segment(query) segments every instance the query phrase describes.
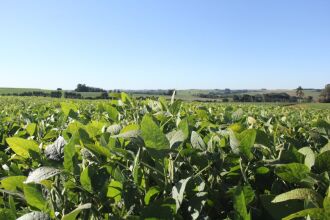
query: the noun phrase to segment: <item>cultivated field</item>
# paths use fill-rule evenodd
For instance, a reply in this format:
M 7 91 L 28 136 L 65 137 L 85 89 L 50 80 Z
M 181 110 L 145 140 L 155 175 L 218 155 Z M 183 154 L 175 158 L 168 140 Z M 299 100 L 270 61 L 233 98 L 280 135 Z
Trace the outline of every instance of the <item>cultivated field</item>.
M 329 142 L 330 126 L 330 114 L 329 105 L 315 104 L 304 104 L 292 106 L 282 106 L 271 104 L 230 104 L 186 102 L 164 99 L 138 101 L 124 93 L 117 99 L 100 101 L 74 100 L 28 97 L 0 97 L 0 219 L 60 219 L 64 220 L 85 219 L 283 219 L 287 220 L 309 216 L 310 219 L 330 219 L 330 146 Z

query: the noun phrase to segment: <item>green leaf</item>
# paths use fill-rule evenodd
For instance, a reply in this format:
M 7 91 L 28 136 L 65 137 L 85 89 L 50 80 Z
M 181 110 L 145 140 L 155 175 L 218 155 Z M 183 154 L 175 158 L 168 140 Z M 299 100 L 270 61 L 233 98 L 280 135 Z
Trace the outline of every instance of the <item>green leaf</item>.
M 23 186 L 24 196 L 26 200 L 29 205 L 38 209 L 41 211 L 46 211 L 47 209 L 47 200 L 43 197 L 42 193 L 37 186 L 38 185 L 32 184 L 27 184 Z
M 191 139 L 191 143 L 193 148 L 201 150 L 205 150 L 206 148 L 206 146 L 203 140 L 197 132 L 193 131 L 192 130 Z
M 17 189 L 23 189 L 23 183 L 26 179 L 28 177 L 22 176 L 10 176 L 5 178 L 0 181 L 1 185 L 1 188 L 3 188 L 10 191 L 17 191 Z
M 14 213 L 12 213 L 11 209 L 0 209 L 0 220 L 14 220 L 16 219 Z
M 257 134 L 256 130 L 252 129 L 247 129 L 239 134 L 238 137 L 238 138 L 240 142 L 239 147 L 240 151 L 244 156 L 250 160 L 253 159 L 252 149 L 254 145 L 256 138 L 256 134 Z
M 182 105 L 182 101 L 180 100 L 176 100 L 169 106 L 169 110 L 172 115 L 177 115 L 180 110 Z
M 297 163 L 291 163 L 289 164 L 281 165 L 275 168 L 275 174 L 281 178 L 281 179 L 290 183 L 298 183 L 302 181 L 304 179 L 308 177 L 309 173 L 309 168 L 303 164 Z
M 30 134 L 28 135 L 33 136 L 36 130 L 37 125 L 34 123 L 29 123 L 26 128 L 26 131 Z
M 296 213 L 290 215 L 282 219 L 284 220 L 288 220 L 305 217 L 309 216 L 311 219 L 316 220 L 325 220 L 329 219 L 329 216 L 327 216 L 323 209 L 317 208 L 310 208 L 312 209 L 308 209 L 300 211 Z
M 30 173 L 28 177 L 24 183 L 26 184 L 31 183 L 39 183 L 42 181 L 50 178 L 61 173 L 62 171 L 58 169 L 51 167 L 42 167 L 38 168 Z
M 121 131 L 119 134 L 111 136 L 111 138 L 122 138 L 126 139 L 137 138 L 140 134 L 141 133 L 140 130 L 136 129 L 132 130 L 126 131 L 125 132 Z
M 304 205 L 303 201 L 297 200 L 289 200 L 285 202 L 279 203 L 274 203 L 270 202 L 276 197 L 273 195 L 260 195 L 260 199 L 262 206 L 265 211 L 265 214 L 268 214 L 265 219 L 269 219 L 280 220 L 284 217 L 299 211 L 303 209 Z
M 74 112 L 77 112 L 78 110 L 77 106 L 73 103 L 66 102 L 62 102 L 61 104 L 61 108 L 65 116 L 68 116 Z
M 251 186 L 249 185 L 247 185 L 243 187 L 243 191 L 246 203 L 246 205 L 249 205 L 252 201 L 253 203 L 254 197 L 255 199 L 255 194 Z
M 140 153 L 140 147 L 134 159 L 133 172 L 132 170 L 133 176 L 133 177 L 135 184 L 139 185 L 140 179 L 140 165 L 139 161 Z
M 146 205 L 149 205 L 150 199 L 154 196 L 160 193 L 160 191 L 159 187 L 151 187 L 146 194 L 144 198 L 144 201 Z
M 180 130 L 178 131 L 174 131 L 169 140 L 170 142 L 170 148 L 171 148 L 178 143 L 180 143 L 184 141 L 185 140 L 185 136 L 183 132 Z
M 191 178 L 192 177 L 188 177 L 188 178 L 180 180 L 172 189 L 172 197 L 176 202 L 176 211 L 178 211 L 182 203 L 184 196 L 185 189 L 188 182 Z
M 50 140 L 58 137 L 58 131 L 57 129 L 54 129 L 50 130 L 50 131 L 45 134 L 47 135 L 44 135 L 43 140 Z
M 329 212 L 330 210 L 330 196 L 329 198 L 328 196 L 324 198 L 323 203 L 323 208 Z
M 145 115 L 142 120 L 141 124 L 141 128 L 142 134 L 141 134 L 147 148 L 155 149 L 157 150 L 168 149 L 170 148 L 170 144 L 166 137 L 156 123 L 155 123 L 150 115 Z
M 76 208 L 76 209 L 71 212 L 67 214 L 62 217 L 62 220 L 75 220 L 82 210 L 89 209 L 91 208 L 91 203 L 86 203 L 88 204 L 80 205 Z
M 91 121 L 91 122 L 84 126 L 85 131 L 86 130 L 90 137 L 94 138 L 95 137 L 101 134 L 102 134 L 102 129 L 108 124 L 100 121 Z
M 109 185 L 108 188 L 107 197 L 114 199 L 116 203 L 120 201 L 122 196 L 122 191 L 123 187 L 122 183 L 114 180 L 112 180 Z
M 59 136 L 56 141 L 52 144 L 48 145 L 45 149 L 45 154 L 48 159 L 57 161 L 61 161 L 63 158 L 64 151 L 64 147 L 67 143 L 63 137 L 61 136 Z
M 12 212 L 16 217 L 17 212 L 16 214 L 16 206 L 13 196 L 10 195 L 8 199 L 9 201 L 9 206 L 12 211 Z
M 257 143 L 263 145 L 267 147 L 270 147 L 271 143 L 271 137 L 268 136 L 267 133 L 263 132 L 265 131 L 257 130 L 256 138 L 255 143 Z
M 189 128 L 188 122 L 187 118 L 185 118 L 181 120 L 178 126 L 178 128 L 182 131 L 184 135 L 184 139 L 186 140 L 189 136 L 190 133 Z
M 63 165 L 65 170 L 73 174 L 77 174 L 79 172 L 78 161 L 76 152 L 75 145 L 79 143 L 79 136 L 76 132 L 71 138 L 68 144 L 64 146 L 64 160 Z
M 104 156 L 110 158 L 111 156 L 110 150 L 107 148 L 103 146 L 101 146 L 99 142 L 94 142 L 89 136 L 89 134 L 83 129 L 81 128 L 77 131 L 79 132 L 80 140 L 82 143 L 82 145 L 95 154 L 96 154 L 100 156 Z
M 32 212 L 24 215 L 17 219 L 18 220 L 49 220 L 51 219 L 49 215 L 45 213 L 41 212 L 35 212 L 37 211 L 33 212 Z
M 239 154 L 240 152 L 240 148 L 239 150 L 240 145 L 240 141 L 238 140 L 237 136 L 233 130 L 231 129 L 230 128 L 228 132 L 229 132 L 230 145 L 231 149 L 234 154 Z
M 123 92 L 122 91 L 120 96 L 122 101 L 122 102 L 126 104 L 134 107 L 134 102 L 127 93 Z
M 317 156 L 315 162 L 315 166 L 316 168 L 319 172 L 330 171 L 330 151 L 326 151 L 322 153 Z
M 81 173 L 80 178 L 80 182 L 84 189 L 86 189 L 88 192 L 92 192 L 93 191 L 92 187 L 92 183 L 90 177 L 89 171 L 89 167 L 86 167 Z
M 170 104 L 173 105 L 175 100 L 175 98 L 176 90 L 174 90 L 171 97 L 171 101 Z
M 175 206 L 176 208 L 175 201 L 172 199 L 168 199 L 162 200 L 153 201 L 153 202 L 149 204 L 149 206 L 143 208 L 142 212 L 141 213 L 141 219 L 147 219 L 151 220 L 162 219 L 176 219 L 174 218 Z
M 233 207 L 235 211 L 235 215 L 234 219 L 239 220 L 250 220 L 251 218 L 251 217 L 247 210 L 246 206 L 247 206 L 245 197 L 244 192 L 242 187 L 238 186 L 235 190 L 234 192 L 233 201 Z
M 310 169 L 314 166 L 315 162 L 315 155 L 313 151 L 310 147 L 304 147 L 300 149 L 297 151 L 305 156 L 305 159 L 304 164 Z
M 119 113 L 117 109 L 114 107 L 110 105 L 106 105 L 105 107 L 106 111 L 107 112 L 109 117 L 112 121 L 117 122 L 118 120 Z
M 29 150 L 40 153 L 39 152 L 39 148 L 38 145 L 35 141 L 31 140 L 27 140 L 22 138 L 16 137 L 10 137 L 12 138 L 7 138 L 6 141 L 11 149 L 18 155 L 23 157 L 25 158 L 29 158 L 30 156 Z
M 305 188 L 301 188 L 299 189 L 295 189 L 285 193 L 279 195 L 275 197 L 275 199 L 271 202 L 276 203 L 283 202 L 289 200 L 307 200 L 312 202 L 319 207 L 323 204 L 322 203 L 323 198 L 315 191 L 311 189 Z
M 260 167 L 256 169 L 256 173 L 262 175 L 269 173 L 270 169 L 269 171 L 269 168 L 265 167 Z
M 323 153 L 327 151 L 330 151 L 330 142 L 328 142 L 325 146 L 320 149 L 320 153 Z
M 122 126 L 118 124 L 114 124 L 110 126 L 109 126 L 106 131 L 112 135 L 116 135 L 119 134 L 122 128 Z

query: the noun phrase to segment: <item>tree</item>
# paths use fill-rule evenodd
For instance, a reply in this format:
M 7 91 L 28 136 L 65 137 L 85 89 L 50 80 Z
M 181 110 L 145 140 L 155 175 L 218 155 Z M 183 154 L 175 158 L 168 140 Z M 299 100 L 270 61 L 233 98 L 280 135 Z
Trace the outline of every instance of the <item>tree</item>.
M 50 97 L 57 98 L 61 98 L 62 96 L 62 92 L 60 91 L 53 91 L 50 93 Z
M 228 88 L 227 87 L 224 91 L 224 94 L 230 94 L 231 92 L 232 91 Z
M 108 92 L 102 92 L 102 93 L 99 98 L 104 99 L 108 99 L 109 97 Z
M 296 94 L 299 99 L 301 100 L 304 96 L 303 88 L 300 86 L 296 89 Z
M 175 89 L 171 89 L 167 90 L 168 91 L 164 94 L 170 96 L 174 93 Z
M 233 98 L 234 103 L 235 102 L 239 102 L 240 101 L 240 97 L 238 95 L 234 95 Z
M 319 98 L 319 101 L 325 103 L 329 103 L 330 101 L 330 84 L 327 84 L 323 90 L 322 91 Z
M 308 96 L 306 99 L 306 101 L 310 103 L 313 102 L 313 97 L 312 96 Z

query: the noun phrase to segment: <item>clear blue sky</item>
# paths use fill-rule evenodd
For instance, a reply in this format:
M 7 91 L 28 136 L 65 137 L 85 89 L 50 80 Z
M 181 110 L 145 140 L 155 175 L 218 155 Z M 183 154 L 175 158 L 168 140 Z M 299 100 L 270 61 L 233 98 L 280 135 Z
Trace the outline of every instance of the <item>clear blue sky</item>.
M 73 0 L 0 0 L 0 87 L 33 87 L 53 89 L 59 87 L 66 89 L 74 88 L 77 83 L 85 83 L 89 85 L 111 89 L 117 88 L 130 89 L 175 88 L 179 89 L 196 88 L 294 88 L 298 86 L 320 88 L 330 81 L 330 0 L 324 0 L 137 0 L 99 0 L 95 1 Z

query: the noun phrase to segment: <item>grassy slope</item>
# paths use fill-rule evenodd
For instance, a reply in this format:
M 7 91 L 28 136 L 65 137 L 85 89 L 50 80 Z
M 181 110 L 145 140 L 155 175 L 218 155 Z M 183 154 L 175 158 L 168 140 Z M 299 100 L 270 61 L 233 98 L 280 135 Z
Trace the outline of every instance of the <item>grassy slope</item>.
M 40 89 L 34 88 L 0 88 L 0 94 L 6 94 L 11 93 L 9 94 L 16 93 L 28 92 L 37 91 L 50 92 L 51 90 Z

